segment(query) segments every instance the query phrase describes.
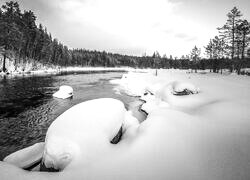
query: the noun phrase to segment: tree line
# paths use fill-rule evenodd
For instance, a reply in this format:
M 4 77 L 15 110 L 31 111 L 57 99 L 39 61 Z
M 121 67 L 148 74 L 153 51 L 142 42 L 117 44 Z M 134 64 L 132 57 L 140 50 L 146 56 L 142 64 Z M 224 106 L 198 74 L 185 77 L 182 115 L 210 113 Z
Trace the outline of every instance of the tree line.
M 236 60 L 241 59 L 241 68 L 243 65 L 250 67 L 249 64 L 250 50 L 248 49 L 249 41 L 249 24 L 247 20 L 240 19 L 241 14 L 237 8 L 232 10 L 228 15 L 228 22 L 221 28 L 219 28 L 220 35 L 210 40 L 209 44 L 205 47 L 208 59 L 200 59 L 200 49 L 195 46 L 188 55 L 184 55 L 179 58 L 170 56 L 168 58 L 166 55 L 162 56 L 156 51 L 151 56 L 131 56 L 105 52 L 95 51 L 83 49 L 70 49 L 55 38 L 52 38 L 52 36 L 42 24 L 37 24 L 34 12 L 25 10 L 21 11 L 18 3 L 14 1 L 9 1 L 0 7 L 0 55 L 2 55 L 2 65 L 0 69 L 5 72 L 7 71 L 5 64 L 7 58 L 13 61 L 15 66 L 16 67 L 25 62 L 39 62 L 45 65 L 74 66 L 93 66 L 116 67 L 126 66 L 140 68 L 160 68 L 199 69 L 210 69 L 217 73 L 217 69 L 230 68 L 236 64 Z
M 218 27 L 218 35 L 211 39 L 205 48 L 206 56 L 207 54 L 208 59 L 213 61 L 213 71 L 217 73 L 219 69 L 224 67 L 225 65 L 229 66 L 230 71 L 236 69 L 239 74 L 241 72 L 241 68 L 245 67 L 249 67 L 250 48 L 249 47 L 250 39 L 249 34 L 250 36 L 250 24 L 247 19 L 242 18 L 243 16 L 240 10 L 235 6 L 227 15 L 227 21 L 222 27 Z

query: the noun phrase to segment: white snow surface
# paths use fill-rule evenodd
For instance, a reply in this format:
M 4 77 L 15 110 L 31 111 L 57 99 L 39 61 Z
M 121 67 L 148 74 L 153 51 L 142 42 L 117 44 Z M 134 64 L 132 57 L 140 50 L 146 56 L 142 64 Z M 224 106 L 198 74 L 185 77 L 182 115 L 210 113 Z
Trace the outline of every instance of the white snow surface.
M 79 152 L 75 153 L 74 160 L 62 171 L 58 173 L 34 172 L 27 172 L 6 162 L 0 162 L 0 171 L 1 179 L 51 179 L 55 180 L 74 179 L 86 179 L 103 180 L 118 179 L 122 180 L 133 179 L 150 180 L 154 179 L 189 180 L 232 180 L 239 179 L 250 180 L 250 94 L 250 78 L 245 76 L 229 76 L 217 74 L 198 74 L 177 70 L 158 70 L 158 77 L 154 76 L 150 73 L 137 73 L 129 76 L 133 79 L 116 81 L 120 85 L 120 89 L 135 95 L 143 94 L 148 89 L 154 89 L 155 97 L 151 97 L 151 101 L 157 98 L 170 105 L 163 107 L 157 106 L 149 112 L 147 119 L 140 124 L 126 111 L 119 113 L 120 111 L 116 104 L 102 105 L 98 106 L 97 112 L 86 113 L 95 119 L 94 122 L 100 122 L 97 117 L 100 112 L 99 108 L 103 109 L 100 116 L 105 119 L 110 116 L 114 121 L 128 117 L 127 124 L 123 127 L 129 127 L 124 133 L 122 140 L 118 144 L 113 145 L 104 140 L 108 133 L 101 133 L 89 124 L 83 129 L 72 122 L 63 127 L 55 124 L 51 126 L 48 132 L 48 137 L 53 135 L 59 138 L 63 136 L 62 142 L 68 145 L 68 140 L 79 147 Z M 175 81 L 189 83 L 200 89 L 200 93 L 184 96 L 173 96 L 169 99 L 157 94 L 166 88 L 168 84 Z M 66 113 L 68 118 L 85 116 L 83 110 Z M 133 88 L 129 83 L 140 86 Z M 100 125 L 101 129 L 106 129 L 105 125 Z M 67 130 L 68 126 L 75 131 Z M 107 127 L 108 132 L 113 128 Z M 108 115 L 107 111 L 112 113 Z
M 69 98 L 73 96 L 73 88 L 71 86 L 63 85 L 61 86 L 60 86 L 58 91 L 53 94 L 53 98 L 54 97 L 62 99 L 66 99 Z
M 106 146 L 111 146 L 110 142 L 118 132 L 125 118 L 125 114 L 126 110 L 123 103 L 119 100 L 108 98 L 102 98 L 83 102 L 71 108 L 59 116 L 50 126 L 46 134 L 45 147 L 43 158 L 44 163 L 47 168 L 64 169 L 68 164 L 74 166 L 74 163 L 77 164 L 79 160 L 87 164 L 88 164 L 94 160 L 100 158 L 103 153 L 102 148 Z M 78 159 L 79 155 L 84 159 Z
M 37 143 L 31 146 L 20 150 L 11 154 L 6 157 L 5 157 L 3 161 L 10 163 L 18 167 L 22 168 L 26 168 L 33 164 L 35 162 L 39 162 L 37 161 L 41 160 L 44 151 L 44 147 L 45 143 L 43 142 L 39 142 L 41 143 Z

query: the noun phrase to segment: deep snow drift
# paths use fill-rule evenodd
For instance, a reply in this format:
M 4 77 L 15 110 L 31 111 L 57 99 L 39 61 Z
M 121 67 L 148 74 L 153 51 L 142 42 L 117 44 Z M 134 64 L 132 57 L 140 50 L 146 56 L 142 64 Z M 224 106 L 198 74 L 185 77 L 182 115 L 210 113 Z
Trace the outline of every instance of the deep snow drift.
M 94 148 L 94 151 L 90 150 L 91 144 L 84 149 L 82 145 L 84 153 L 80 153 L 75 157 L 77 160 L 62 171 L 58 173 L 36 172 L 27 172 L 7 163 L 0 162 L 0 169 L 1 179 L 103 179 L 169 179 L 174 180 L 178 179 L 192 180 L 196 179 L 221 180 L 250 179 L 250 96 L 249 92 L 250 86 L 250 78 L 243 76 L 227 76 L 215 74 L 188 74 L 184 71 L 159 70 L 157 77 L 150 73 L 132 73 L 125 76 L 120 80 L 116 80 L 111 82 L 118 84 L 116 90 L 126 92 L 132 95 L 139 96 L 152 108 L 148 108 L 148 116 L 146 120 L 140 124 L 131 121 L 133 117 L 129 116 L 128 124 L 121 141 L 115 145 L 103 143 Z M 189 95 L 179 96 L 174 93 L 186 90 Z M 81 142 L 82 131 L 73 141 Z M 78 118 L 79 114 L 71 113 L 69 118 Z M 89 156 L 88 162 L 84 161 L 86 152 Z M 125 112 L 122 116 L 126 117 L 130 112 Z M 74 133 L 76 133 L 82 128 L 78 127 Z M 98 156 L 92 155 L 99 151 Z M 179 81 L 184 83 L 178 85 Z M 178 82 L 176 87 L 174 82 Z M 115 107 L 114 112 L 118 112 Z M 120 116 L 113 119 L 122 118 Z M 63 135 L 67 136 L 68 132 Z

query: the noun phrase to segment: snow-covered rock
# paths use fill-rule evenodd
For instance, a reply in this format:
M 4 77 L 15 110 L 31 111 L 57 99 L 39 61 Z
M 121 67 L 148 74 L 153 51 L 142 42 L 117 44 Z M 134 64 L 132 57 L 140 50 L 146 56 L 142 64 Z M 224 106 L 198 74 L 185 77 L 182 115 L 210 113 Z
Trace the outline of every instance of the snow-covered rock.
M 175 95 L 181 94 L 182 95 L 195 94 L 199 93 L 200 89 L 194 85 L 190 83 L 186 82 L 183 82 L 175 81 L 171 83 L 168 85 L 172 86 L 172 93 Z
M 107 98 L 97 99 L 84 102 L 77 105 L 71 108 L 58 117 L 50 126 L 47 132 L 46 137 L 46 142 L 45 149 L 43 157 L 43 162 L 47 168 L 53 167 L 53 168 L 62 170 L 71 162 L 80 160 L 86 163 L 94 159 L 98 159 L 101 155 L 101 150 L 103 146 L 109 146 L 111 141 L 115 136 L 118 132 L 121 127 L 124 120 L 126 111 L 124 105 L 121 101 L 115 99 Z
M 64 99 L 69 98 L 73 96 L 73 88 L 69 86 L 65 85 L 61 86 L 60 86 L 59 90 L 53 94 L 53 97 L 60 98 L 60 99 Z
M 113 84 L 116 84 L 120 86 L 116 87 L 115 88 L 116 92 L 118 90 L 122 91 L 131 96 L 140 96 L 144 94 L 145 90 L 149 83 L 143 76 L 138 76 L 138 74 L 137 73 L 129 72 L 128 74 L 124 74 L 121 79 L 117 80 L 113 80 L 109 81 Z
M 189 108 L 198 106 L 202 104 L 203 102 L 203 98 L 200 97 L 202 96 L 194 95 L 191 94 L 196 94 L 200 92 L 200 89 L 190 83 L 178 81 L 174 81 L 172 82 L 167 84 L 160 89 L 156 92 L 155 96 L 162 101 L 167 102 L 170 106 L 177 107 L 189 107 Z
M 123 137 L 122 139 L 130 138 L 136 136 L 137 131 L 140 124 L 138 120 L 133 116 L 131 111 L 127 111 L 125 114 L 125 116 L 124 121 L 122 126 L 123 130 Z
M 39 143 L 37 143 L 33 145 L 15 152 L 5 157 L 3 161 L 14 165 L 21 168 L 26 169 L 31 167 L 38 163 L 39 164 L 42 158 L 43 153 L 44 151 L 44 147 L 45 143 L 43 142 Z
M 140 109 L 148 114 L 155 110 L 159 108 L 169 108 L 170 106 L 167 102 L 163 101 L 158 98 L 154 98 L 156 99 L 149 100 L 144 103 L 141 107 L 142 108 Z
M 141 106 L 141 110 L 146 111 L 144 112 L 149 113 L 158 108 L 168 108 L 171 106 L 178 106 L 183 107 L 191 105 L 194 101 L 198 101 L 192 99 L 196 99 L 192 96 L 188 98 L 186 97 L 178 97 L 180 96 L 192 94 L 196 94 L 201 90 L 192 84 L 187 82 L 173 81 L 174 82 L 166 83 L 167 82 L 162 83 L 158 83 L 152 84 L 153 85 L 147 87 L 146 93 L 143 93 L 145 94 L 139 98 L 144 101 L 146 102 Z

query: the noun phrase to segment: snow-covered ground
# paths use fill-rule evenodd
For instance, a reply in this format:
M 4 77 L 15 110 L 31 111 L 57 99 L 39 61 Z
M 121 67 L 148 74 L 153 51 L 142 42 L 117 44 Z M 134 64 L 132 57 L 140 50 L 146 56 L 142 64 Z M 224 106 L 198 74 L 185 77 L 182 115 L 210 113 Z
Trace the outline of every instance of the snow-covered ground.
M 137 70 L 133 68 L 127 67 L 66 67 L 52 66 L 50 67 L 44 66 L 35 70 L 31 69 L 27 70 L 27 69 L 23 71 L 24 70 L 19 69 L 15 70 L 10 70 L 10 69 L 6 72 L 0 72 L 0 77 L 3 76 L 7 75 L 12 76 L 16 76 L 33 75 L 40 75 L 53 74 L 57 74 L 66 72 L 92 72 L 107 71 L 105 72 L 114 71 L 145 71 L 143 70 Z
M 2 58 L 0 54 L 0 77 L 3 76 L 7 75 L 12 76 L 34 75 L 59 74 L 57 73 L 66 72 L 89 72 L 108 71 L 146 71 L 144 70 L 139 70 L 134 68 L 128 67 L 81 67 L 77 66 L 67 67 L 62 67 L 55 65 L 46 65 L 36 61 L 35 60 L 26 62 L 22 62 L 18 63 L 15 67 L 13 60 L 6 59 L 6 66 L 7 72 L 2 72 L 1 73 L 3 61 L 2 63 L 3 56 Z
M 27 172 L 19 168 L 4 162 L 0 162 L 0 171 L 1 179 L 61 179 L 92 179 L 96 180 L 113 179 L 146 179 L 150 180 L 154 179 L 189 180 L 201 180 L 205 179 L 210 180 L 233 180 L 237 179 L 250 180 L 250 95 L 249 91 L 250 87 L 250 77 L 246 76 L 239 76 L 223 75 L 211 73 L 203 74 L 188 73 L 180 70 L 158 70 L 158 76 L 155 76 L 155 70 L 149 70 L 148 73 L 129 73 L 125 75 L 119 80 L 113 80 L 111 83 L 117 84 L 116 89 L 117 93 L 122 91 L 134 96 L 140 96 L 145 101 L 146 109 L 148 115 L 147 119 L 140 124 L 134 123 L 128 124 L 121 141 L 115 145 L 100 143 L 96 150 L 85 152 L 88 158 L 87 164 L 83 153 L 79 153 L 75 158 L 74 163 L 70 164 L 62 171 L 58 173 L 38 172 Z M 81 115 L 73 113 L 71 119 L 72 122 Z M 98 158 L 88 159 L 96 152 L 100 153 Z M 182 96 L 177 94 L 183 92 L 190 94 Z M 121 113 L 120 117 L 113 117 L 118 119 L 127 115 Z M 82 137 L 77 137 L 78 142 Z M 78 127 L 76 131 L 82 128 Z

